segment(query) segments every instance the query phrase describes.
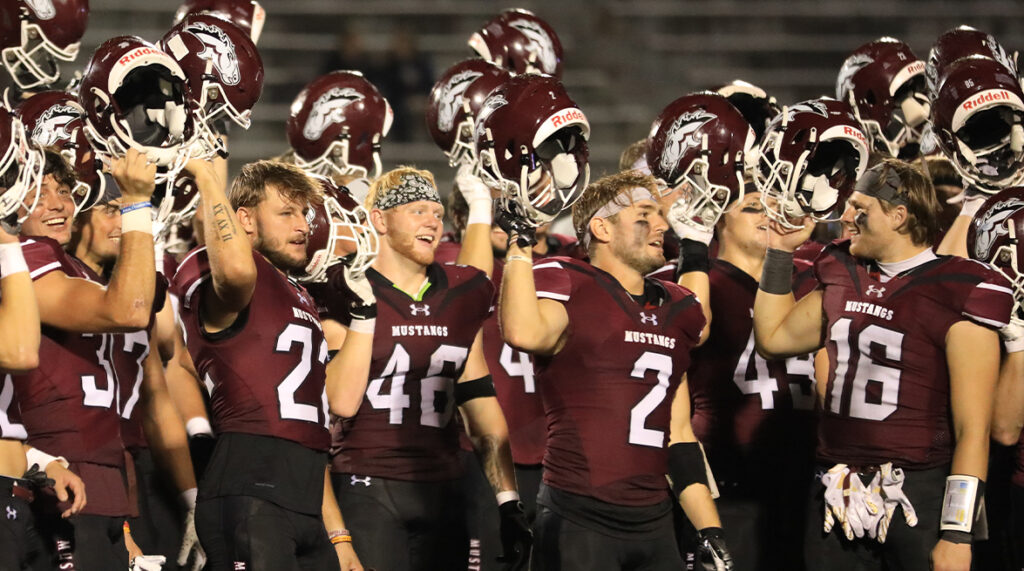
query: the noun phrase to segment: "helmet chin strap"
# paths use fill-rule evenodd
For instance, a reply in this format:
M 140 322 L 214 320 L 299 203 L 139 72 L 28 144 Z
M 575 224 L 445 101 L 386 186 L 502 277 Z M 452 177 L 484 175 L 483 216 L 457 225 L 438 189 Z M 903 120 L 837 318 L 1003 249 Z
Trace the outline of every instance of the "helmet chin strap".
M 915 97 L 907 97 L 901 102 L 900 106 L 906 124 L 911 127 L 916 128 L 927 120 L 930 109 L 929 103 L 920 101 Z

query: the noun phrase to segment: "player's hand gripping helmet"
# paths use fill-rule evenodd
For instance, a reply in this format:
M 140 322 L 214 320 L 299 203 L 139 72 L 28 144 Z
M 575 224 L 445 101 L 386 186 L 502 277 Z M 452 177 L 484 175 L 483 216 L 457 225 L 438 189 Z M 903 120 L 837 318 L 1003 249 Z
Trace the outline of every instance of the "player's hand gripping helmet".
M 196 14 L 211 14 L 229 21 L 249 35 L 254 45 L 258 43 L 266 18 L 265 11 L 257 0 L 186 0 L 177 10 L 174 21 L 175 25 L 179 24 L 186 16 Z
M 581 196 L 589 181 L 589 153 L 587 143 L 590 132 L 589 122 L 558 80 L 548 75 L 524 74 L 512 78 L 490 93 L 477 117 L 474 133 L 474 143 L 479 163 L 480 176 L 490 187 L 502 190 L 501 200 L 518 203 L 530 223 L 538 225 L 551 221 L 558 213 L 572 206 Z
M 32 212 L 39 195 L 37 191 L 43 178 L 44 159 L 42 151 L 30 142 L 19 118 L 0 106 L 0 220 L 7 229 L 13 229 L 20 225 Z M 18 216 L 20 209 L 24 209 L 24 215 Z
M 978 56 L 971 56 L 952 64 L 946 71 L 931 110 L 932 129 L 940 148 L 959 173 L 979 190 L 991 193 L 1024 182 L 1024 96 L 1017 78 L 1002 65 L 994 60 Z
M 29 139 L 40 148 L 53 148 L 61 153 L 75 171 L 76 184 L 71 192 L 76 206 L 75 215 L 92 207 L 102 196 L 105 189 L 105 178 L 102 174 L 102 167 L 85 135 L 85 116 L 84 111 L 76 98 L 64 91 L 42 91 L 21 102 L 16 111 L 24 126 Z
M 357 203 L 345 187 L 338 187 L 328 177 L 313 176 L 323 189 L 323 202 L 316 206 L 311 206 L 307 215 L 309 230 L 307 241 L 308 263 L 303 273 L 295 277 L 304 282 L 322 282 L 326 280 L 328 268 L 338 262 L 346 263 L 353 272 L 362 273 L 371 266 L 378 252 L 378 235 L 370 223 L 367 210 Z
M 100 159 L 104 161 L 123 156 L 129 147 L 136 149 L 158 165 L 157 184 L 172 179 L 192 156 L 204 156 L 194 144 L 198 136 L 193 99 L 185 73 L 171 57 L 149 42 L 133 36 L 122 36 L 108 40 L 97 48 L 87 68 L 80 87 L 79 101 L 86 114 L 86 134 Z
M 263 63 L 255 45 L 247 34 L 227 20 L 208 14 L 194 14 L 188 16 L 170 30 L 161 41 L 160 48 L 177 62 L 186 75 L 197 109 L 197 124 L 203 144 L 225 157 L 226 150 L 219 136 L 218 121 L 230 120 L 244 129 L 249 129 L 251 110 L 261 95 L 264 77 Z
M 0 59 L 19 88 L 24 90 L 50 86 L 59 80 L 60 74 L 57 60 L 71 62 L 77 57 L 80 41 L 85 32 L 89 11 L 88 0 L 4 0 L 0 5 Z
M 825 221 L 852 191 L 854 183 L 865 171 L 869 154 L 867 139 L 847 104 L 828 98 L 818 98 L 784 108 L 782 113 L 770 124 L 758 154 L 758 165 L 755 171 L 755 181 L 769 217 L 784 227 L 793 229 L 799 227 L 790 221 L 808 215 L 816 221 Z
M 652 175 L 664 182 L 670 189 L 684 185 L 684 198 L 687 208 L 687 216 L 706 226 L 714 226 L 728 204 L 744 195 L 744 172 L 747 158 L 754 148 L 755 133 L 740 112 L 723 96 L 713 92 L 702 92 L 683 96 L 670 103 L 653 123 L 648 141 L 646 159 Z
M 392 108 L 378 90 L 357 71 L 335 71 L 322 76 L 309 83 L 292 102 L 287 125 L 288 141 L 295 153 L 296 164 L 311 173 L 325 175 L 354 175 L 375 179 L 382 171 L 380 155 L 381 142 L 390 130 L 393 118 Z
M 513 76 L 510 72 L 480 58 L 471 58 L 455 64 L 440 77 L 430 93 L 426 116 L 427 127 L 433 139 L 449 159 L 450 166 L 476 163 L 473 142 L 473 134 L 476 116 L 490 92 Z
M 836 81 L 836 98 L 849 104 L 874 150 L 893 157 L 901 156 L 901 150 L 906 149 L 902 155 L 913 156 L 919 152 L 918 144 L 929 114 L 929 105 L 924 79 L 925 62 L 917 58 L 908 45 L 894 38 L 884 37 L 858 47 L 844 62 Z
M 1021 305 L 1024 298 L 1024 187 L 1009 187 L 988 198 L 972 219 L 967 236 L 968 254 L 970 258 L 990 264 L 1009 281 L 1013 289 L 1014 305 L 1012 315 L 1017 320 L 1024 319 Z
M 755 145 L 759 144 L 768 125 L 781 111 L 775 98 L 759 87 L 742 80 L 737 79 L 726 85 L 719 87 L 715 91 L 724 96 L 743 116 L 755 133 Z
M 1011 56 L 993 36 L 969 26 L 960 26 L 942 33 L 930 49 L 925 71 L 928 98 L 932 100 L 936 98 L 941 84 L 952 65 L 962 59 L 974 56 L 979 56 L 996 61 L 1015 77 L 1018 75 L 1015 55 Z
M 527 73 L 543 73 L 560 78 L 562 69 L 562 46 L 556 33 L 550 25 L 532 12 L 522 9 L 510 9 L 504 11 L 471 35 L 468 43 L 475 53 L 484 59 L 518 74 Z

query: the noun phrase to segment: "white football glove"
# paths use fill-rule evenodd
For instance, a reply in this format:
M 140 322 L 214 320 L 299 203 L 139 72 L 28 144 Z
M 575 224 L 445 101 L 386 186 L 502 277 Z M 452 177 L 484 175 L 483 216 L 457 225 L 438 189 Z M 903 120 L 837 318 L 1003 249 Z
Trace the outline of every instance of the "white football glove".
M 847 539 L 852 540 L 854 536 L 861 539 L 865 534 L 865 529 L 871 517 L 870 511 L 865 500 L 865 488 L 857 472 L 851 472 L 848 476 L 848 486 L 844 492 L 846 499 L 845 521 L 843 525 L 843 529 Z
M 844 490 L 848 485 L 849 468 L 844 464 L 837 464 L 821 477 L 821 482 L 826 487 L 824 495 L 825 507 L 823 531 L 829 533 L 837 521 L 842 527 L 846 526 Z
M 916 513 L 909 499 L 902 490 L 905 475 L 902 469 L 892 467 L 892 463 L 886 463 L 880 467 L 882 495 L 884 499 L 884 513 L 879 523 L 878 530 L 878 539 L 880 543 L 884 543 L 896 508 L 901 506 L 908 526 L 913 527 L 919 522 Z
M 958 194 L 946 200 L 946 204 L 961 204 L 961 210 L 958 216 L 965 216 L 973 218 L 976 213 L 986 201 L 987 195 L 977 191 L 972 188 L 968 187 Z
M 161 571 L 163 566 L 166 562 L 166 558 L 164 556 L 156 555 L 141 555 L 133 558 L 130 564 L 129 571 Z
M 695 220 L 698 216 L 691 212 L 685 196 L 676 200 L 670 208 L 667 218 L 672 229 L 680 239 L 691 239 L 709 245 L 714 233 L 714 225 L 717 220 L 707 224 L 702 221 Z
M 490 225 L 492 221 L 493 206 L 491 192 L 481 178 L 473 173 L 473 167 L 468 164 L 464 164 L 459 167 L 455 180 L 456 185 L 466 201 L 468 206 L 468 214 L 467 225 L 480 223 Z
M 1010 322 L 1005 326 L 999 330 L 1000 335 L 1005 349 L 1009 353 L 1024 351 L 1024 322 L 1016 317 L 1011 317 Z
M 195 526 L 195 513 L 194 509 L 190 509 L 187 514 L 183 536 L 182 544 L 177 559 L 177 564 L 184 569 L 191 557 L 192 560 L 191 571 L 199 571 L 205 566 L 206 560 L 206 554 L 199 541 Z

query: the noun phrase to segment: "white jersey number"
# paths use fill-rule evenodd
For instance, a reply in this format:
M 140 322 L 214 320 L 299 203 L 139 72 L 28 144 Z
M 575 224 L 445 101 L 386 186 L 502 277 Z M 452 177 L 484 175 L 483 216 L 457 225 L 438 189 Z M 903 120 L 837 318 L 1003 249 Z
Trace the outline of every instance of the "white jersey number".
M 875 361 L 870 355 L 873 347 L 882 349 L 885 360 L 900 361 L 902 352 L 903 333 L 872 324 L 864 328 L 857 337 L 857 356 L 850 395 L 849 417 L 880 421 L 897 411 L 901 370 Z M 851 364 L 850 332 L 852 320 L 848 318 L 840 318 L 832 325 L 829 339 L 837 345 L 837 360 L 829 407 L 832 413 L 839 414 Z M 867 402 L 867 386 L 872 382 L 881 384 L 880 402 Z
M 536 392 L 533 364 L 530 355 L 526 352 L 514 350 L 509 344 L 503 344 L 499 359 L 499 363 L 509 377 L 523 377 L 525 393 L 532 394 Z
M 447 425 L 454 412 L 454 378 L 445 374 L 445 363 L 452 365 L 450 371 L 460 372 L 468 356 L 468 348 L 442 344 L 430 357 L 430 363 L 426 376 L 420 380 L 421 411 L 419 419 L 420 425 L 439 428 Z M 374 409 L 389 410 L 389 424 L 401 424 L 404 419 L 404 410 L 411 407 L 411 397 L 405 393 L 406 376 L 411 368 L 411 357 L 401 344 L 397 344 L 380 377 L 370 380 L 366 394 L 367 400 Z M 384 392 L 384 385 L 390 380 L 389 392 Z
M 630 444 L 660 448 L 664 446 L 665 440 L 665 434 L 663 430 L 650 429 L 645 426 L 648 416 L 666 399 L 673 367 L 672 359 L 666 355 L 649 351 L 643 353 L 634 364 L 631 374 L 632 378 L 643 380 L 647 371 L 656 371 L 658 383 L 630 410 L 630 427 L 628 440 Z
M 309 376 L 312 369 L 312 364 L 314 345 L 312 328 L 292 323 L 287 326 L 277 338 L 275 351 L 279 353 L 292 353 L 294 346 L 298 346 L 299 361 L 277 387 L 280 417 L 286 420 L 295 420 L 318 423 L 322 417 L 325 427 L 329 424 L 326 388 L 322 391 L 319 411 L 315 405 L 295 401 L 295 394 Z M 326 363 L 328 355 L 327 343 L 322 339 L 317 355 L 319 363 Z

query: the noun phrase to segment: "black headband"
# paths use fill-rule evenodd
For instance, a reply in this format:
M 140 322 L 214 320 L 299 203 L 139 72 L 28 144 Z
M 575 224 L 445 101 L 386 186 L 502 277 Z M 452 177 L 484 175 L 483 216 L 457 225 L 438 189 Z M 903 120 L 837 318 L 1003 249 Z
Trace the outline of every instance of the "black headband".
M 855 186 L 855 191 L 867 196 L 871 196 L 897 206 L 901 205 L 907 208 L 908 204 L 906 197 L 899 192 L 902 183 L 898 174 L 891 168 L 886 169 L 883 163 L 868 170 L 857 182 Z M 885 177 L 881 177 L 884 171 Z

